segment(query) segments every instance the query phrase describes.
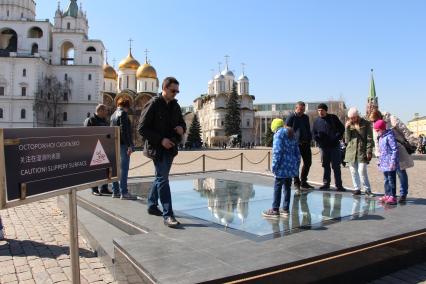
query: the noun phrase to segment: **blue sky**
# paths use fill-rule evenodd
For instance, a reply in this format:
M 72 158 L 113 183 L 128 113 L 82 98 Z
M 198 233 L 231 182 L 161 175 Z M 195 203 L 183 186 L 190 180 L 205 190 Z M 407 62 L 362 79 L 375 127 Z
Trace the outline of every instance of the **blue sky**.
M 271 0 L 267 1 L 241 0 L 154 0 L 123 0 L 119 1 L 105 0 L 83 0 L 83 10 L 87 11 L 90 26 L 89 37 L 102 40 L 109 51 L 109 63 L 114 57 L 118 62 L 128 54 L 129 38 L 133 39 L 133 54 L 142 64 L 146 47 L 150 52 L 149 57 L 160 79 L 170 75 L 177 77 L 181 84 L 181 92 L 178 97 L 181 105 L 190 105 L 195 97 L 206 92 L 207 83 L 211 76 L 211 69 L 218 69 L 218 62 L 225 62 L 224 55 L 230 55 L 230 67 L 239 77 L 243 61 L 246 65 L 246 74 L 250 80 L 250 93 L 256 96 L 256 103 L 272 102 L 313 101 L 343 98 L 348 106 L 356 106 L 364 113 L 370 80 L 370 68 L 374 69 L 376 89 L 381 109 L 395 114 L 405 121 L 411 119 L 416 112 L 426 116 L 426 38 L 424 32 L 426 28 L 426 0 L 305 0 Z M 57 3 L 51 0 L 37 0 L 37 19 L 53 18 Z M 61 7 L 68 5 L 68 0 L 62 0 Z

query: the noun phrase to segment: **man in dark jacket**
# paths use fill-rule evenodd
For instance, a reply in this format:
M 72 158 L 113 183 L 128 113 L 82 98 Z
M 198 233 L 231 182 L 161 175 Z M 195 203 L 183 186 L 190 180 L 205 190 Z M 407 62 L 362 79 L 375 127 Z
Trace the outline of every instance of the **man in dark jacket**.
M 334 173 L 335 183 L 337 191 L 346 191 L 342 184 L 340 164 L 341 163 L 340 142 L 343 136 L 345 130 L 344 126 L 336 115 L 331 114 L 327 114 L 328 108 L 326 104 L 321 103 L 317 106 L 319 117 L 314 121 L 313 128 L 313 136 L 320 148 L 321 153 L 322 167 L 324 168 L 323 181 L 323 185 L 319 188 L 323 190 L 330 190 L 331 172 L 330 163 Z
M 300 177 L 294 177 L 294 184 L 299 191 L 300 188 L 309 189 L 315 188 L 307 183 L 307 179 L 312 162 L 311 142 L 312 138 L 311 129 L 310 125 L 309 118 L 305 113 L 305 102 L 299 101 L 296 105 L 294 113 L 287 117 L 286 121 L 286 125 L 290 127 L 294 130 L 295 137 L 298 142 L 300 153 L 303 160 L 303 164 L 301 172 Z
M 148 213 L 152 215 L 163 216 L 165 225 L 171 227 L 175 227 L 180 224 L 175 218 L 172 207 L 172 201 L 168 177 L 174 157 L 178 154 L 178 146 L 186 129 L 186 125 L 183 119 L 180 107 L 175 97 L 179 92 L 179 83 L 174 77 L 168 77 L 164 79 L 162 86 L 162 94 L 151 99 L 144 108 L 141 114 L 138 130 L 140 135 L 146 140 L 144 147 L 144 154 L 153 159 L 155 170 L 155 179 L 151 187 L 148 197 Z M 160 199 L 163 209 L 163 213 L 158 207 L 158 199 Z
M 117 107 L 116 111 L 112 114 L 111 119 L 111 126 L 118 126 L 120 129 L 120 168 L 121 172 L 120 183 L 116 182 L 113 183 L 113 191 L 112 198 L 120 198 L 126 200 L 132 200 L 136 199 L 136 197 L 128 193 L 127 183 L 130 160 L 130 156 L 133 151 L 133 145 L 131 129 L 131 123 L 127 113 L 130 107 L 130 101 L 126 98 L 122 97 L 117 100 Z
M 96 113 L 92 116 L 87 118 L 84 122 L 84 126 L 88 127 L 95 126 L 109 126 L 109 125 L 106 118 L 108 113 L 106 105 L 100 104 L 96 106 Z M 99 196 L 103 194 L 106 195 L 111 195 L 111 193 L 108 189 L 108 184 L 106 184 L 101 186 L 101 190 L 100 193 L 98 187 L 93 187 L 92 190 L 92 194 L 95 195 Z

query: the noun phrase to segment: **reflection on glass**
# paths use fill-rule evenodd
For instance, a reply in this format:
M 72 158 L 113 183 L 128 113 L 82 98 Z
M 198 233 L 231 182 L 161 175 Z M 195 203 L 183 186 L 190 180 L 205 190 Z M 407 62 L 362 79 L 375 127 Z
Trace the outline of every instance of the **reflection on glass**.
M 213 216 L 222 224 L 228 226 L 229 224 L 234 222 L 234 218 L 237 217 L 243 224 L 249 213 L 249 200 L 255 196 L 255 193 L 253 189 L 253 184 L 209 178 L 211 177 L 195 180 L 194 181 L 194 190 L 199 192 L 201 197 L 207 198 L 208 208 Z
M 273 185 L 262 185 L 208 177 L 192 180 L 171 180 L 171 188 L 173 199 L 173 206 L 176 212 L 182 213 L 225 226 L 225 228 L 231 228 L 259 236 L 269 235 L 276 237 L 304 229 L 315 229 L 330 225 L 330 219 L 341 220 L 351 215 L 354 220 L 373 213 L 378 205 L 373 199 L 367 199 L 363 196 L 354 199 L 351 194 L 318 191 L 314 191 L 301 195 L 296 195 L 294 190 L 291 194 L 290 213 L 288 217 L 281 217 L 277 220 L 265 220 L 261 215 L 262 210 L 272 205 Z

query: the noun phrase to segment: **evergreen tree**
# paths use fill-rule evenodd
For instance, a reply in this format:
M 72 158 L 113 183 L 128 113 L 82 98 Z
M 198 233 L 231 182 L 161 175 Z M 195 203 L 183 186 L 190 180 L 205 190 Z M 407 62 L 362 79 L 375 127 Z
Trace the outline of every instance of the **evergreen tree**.
M 238 135 L 239 141 L 240 143 L 241 135 L 241 127 L 240 129 L 241 119 L 240 106 L 238 94 L 237 95 L 236 83 L 234 82 L 231 94 L 230 93 L 229 98 L 227 104 L 227 112 L 225 118 L 225 135 L 229 137 L 229 136 L 234 135 Z
M 266 134 L 263 137 L 263 144 L 268 147 L 272 147 L 273 143 L 273 137 L 274 133 L 272 131 L 270 127 L 268 127 L 267 130 Z
M 201 147 L 202 143 L 201 132 L 201 127 L 196 114 L 195 114 L 189 129 L 188 135 L 186 143 L 189 147 L 193 147 L 197 148 Z

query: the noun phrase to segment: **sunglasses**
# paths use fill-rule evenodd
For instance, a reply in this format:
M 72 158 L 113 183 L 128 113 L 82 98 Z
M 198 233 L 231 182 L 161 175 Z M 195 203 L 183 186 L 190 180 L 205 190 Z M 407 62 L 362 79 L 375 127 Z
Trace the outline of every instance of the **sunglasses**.
M 179 92 L 179 90 L 173 89 L 169 89 L 170 92 L 174 94 L 178 94 Z

